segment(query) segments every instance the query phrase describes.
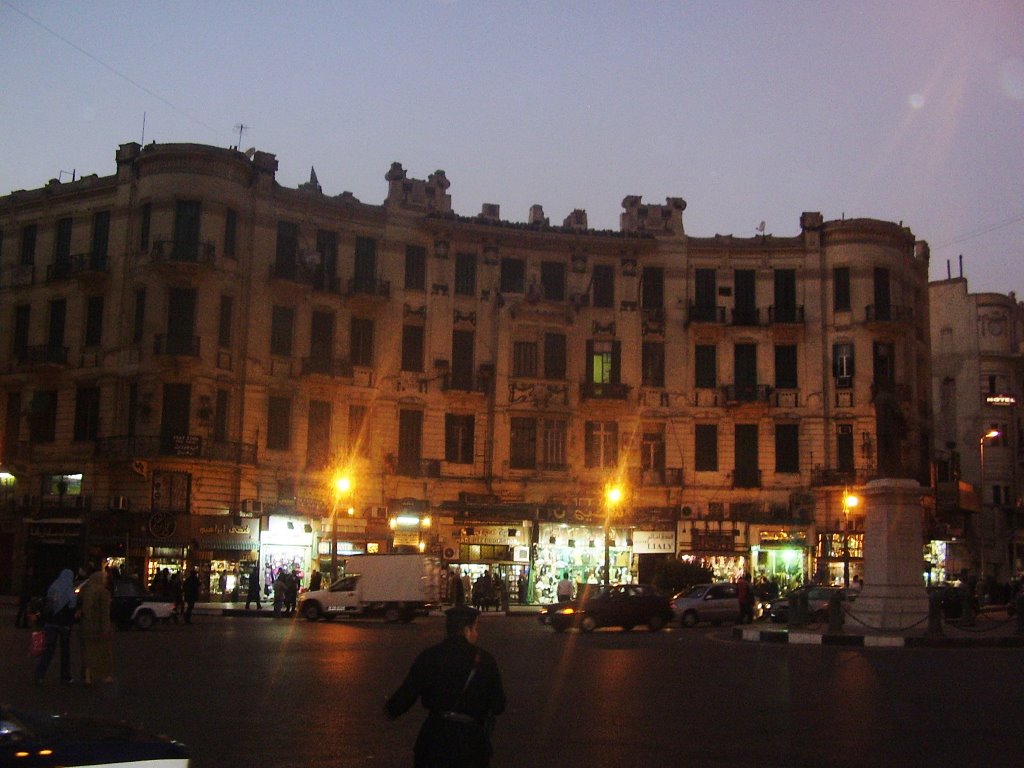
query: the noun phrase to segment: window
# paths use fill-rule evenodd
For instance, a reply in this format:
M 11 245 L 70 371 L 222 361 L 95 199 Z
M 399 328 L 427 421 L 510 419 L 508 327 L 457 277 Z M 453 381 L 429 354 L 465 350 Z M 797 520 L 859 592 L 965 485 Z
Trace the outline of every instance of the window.
M 890 272 L 887 268 L 877 267 L 873 270 L 874 303 L 875 311 L 874 316 L 876 320 L 887 321 L 891 319 L 891 295 Z
M 135 301 L 133 323 L 132 342 L 138 344 L 142 342 L 145 325 L 146 289 L 141 288 L 136 290 L 135 295 Z
M 404 409 L 399 412 L 398 472 L 405 475 L 416 476 L 421 475 L 421 453 L 423 412 L 418 410 Z
M 56 390 L 37 390 L 33 393 L 30 405 L 29 425 L 30 429 L 30 442 L 34 444 L 49 443 L 54 443 L 56 428 L 57 394 Z
M 717 366 L 716 347 L 712 345 L 695 345 L 695 387 L 700 388 L 715 388 L 717 384 Z
M 666 451 L 663 425 L 657 424 L 644 424 L 641 441 L 641 469 L 651 471 L 661 471 L 665 469 L 665 457 Z
M 588 382 L 596 384 L 619 384 L 620 362 L 620 341 L 601 340 L 601 341 L 587 341 L 588 368 L 587 372 Z
M 544 419 L 543 468 L 550 470 L 563 470 L 567 468 L 568 464 L 566 456 L 566 438 L 567 432 L 565 419 Z
M 328 467 L 331 456 L 330 446 L 331 426 L 331 404 L 325 401 L 311 400 L 308 408 L 306 464 L 308 468 L 321 469 Z
M 55 250 L 54 263 L 58 266 L 67 265 L 70 261 L 72 238 L 72 217 L 58 219 L 56 231 Z
M 546 261 L 541 263 L 541 280 L 542 296 L 543 300 L 564 301 L 566 292 L 566 268 L 564 263 Z
M 237 254 L 237 229 L 238 221 L 237 212 L 229 207 L 226 211 L 225 222 L 224 243 L 223 247 L 224 255 L 229 258 L 235 258 Z
M 509 465 L 511 469 L 536 469 L 537 453 L 537 427 L 535 419 L 523 417 L 512 417 L 510 421 L 510 456 Z
M 95 440 L 99 432 L 99 410 L 100 392 L 97 386 L 81 386 L 76 389 L 76 395 L 74 421 L 74 441 L 81 441 Z
M 294 309 L 275 305 L 272 309 L 271 330 L 271 355 L 291 356 L 292 352 L 294 313 Z
M 357 237 L 355 244 L 354 282 L 357 292 L 376 294 L 376 240 L 368 237 Z
M 3 441 L 0 447 L 0 460 L 7 464 L 15 459 L 15 451 L 20 438 L 22 415 L 22 399 L 21 392 L 7 392 Z
M 706 310 L 713 309 L 717 306 L 717 286 L 716 271 L 713 269 L 703 268 L 695 269 L 695 278 L 694 282 L 695 290 L 695 296 L 694 300 L 695 306 Z M 712 317 L 702 318 L 701 319 L 713 319 Z
M 230 348 L 232 340 L 233 297 L 222 294 L 220 302 L 218 333 L 218 345 L 222 348 Z
M 797 389 L 797 345 L 783 345 L 777 344 L 775 348 L 775 389 Z
M 797 318 L 796 291 L 796 269 L 774 269 L 774 322 L 796 322 Z
M 199 254 L 200 235 L 201 205 L 199 201 L 181 200 L 176 203 L 174 230 L 174 259 L 184 261 L 197 261 Z
M 455 282 L 454 289 L 455 295 L 466 296 L 474 296 L 476 291 L 476 253 L 456 253 L 455 266 Z
M 756 297 L 756 275 L 753 269 L 735 269 L 734 274 L 734 304 L 733 323 L 739 325 L 758 325 Z
M 850 267 L 833 267 L 833 307 L 834 311 L 850 311 L 851 305 Z
M 544 333 L 544 379 L 565 380 L 567 371 L 566 352 L 566 335 L 559 333 Z
M 473 387 L 473 372 L 475 335 L 474 331 L 453 330 L 451 370 L 450 375 L 450 388 L 462 391 L 471 391 Z
M 152 209 L 152 205 L 148 202 L 142 205 L 140 213 L 140 235 L 139 244 L 140 250 L 144 252 L 149 250 L 150 244 L 151 219 Z
M 841 424 L 837 426 L 837 439 L 836 443 L 837 451 L 837 462 L 836 467 L 839 472 L 850 473 L 854 472 L 855 467 L 854 440 L 854 432 L 853 425 L 849 424 Z
M 512 375 L 518 377 L 536 377 L 537 373 L 537 344 L 534 342 L 522 341 L 513 342 L 513 356 Z
M 29 338 L 30 304 L 17 305 L 14 309 L 14 314 L 12 348 L 15 357 L 22 359 L 27 355 Z
M 215 442 L 226 442 L 228 437 L 228 423 L 230 396 L 229 390 L 223 389 L 218 389 L 216 393 L 216 400 L 213 425 L 213 438 Z
M 426 276 L 426 248 L 419 246 L 407 245 L 405 255 L 405 282 L 404 286 L 406 290 L 425 290 Z
M 350 327 L 350 359 L 353 365 L 368 366 L 373 366 L 373 346 L 374 324 L 372 319 L 352 317 Z
M 445 414 L 445 460 L 451 463 L 466 464 L 473 464 L 474 434 L 474 415 Z
M 93 260 L 92 265 L 97 268 L 105 265 L 108 254 L 109 244 L 110 211 L 100 211 L 94 214 L 93 223 L 91 256 Z
M 411 372 L 423 372 L 424 347 L 424 327 L 419 325 L 404 325 L 402 333 L 402 349 L 401 370 Z
M 895 344 L 883 342 L 873 342 L 873 383 L 876 388 L 890 390 L 894 387 L 895 380 Z
M 295 279 L 297 272 L 298 239 L 299 229 L 297 223 L 281 221 L 277 226 L 277 235 L 274 272 L 275 277 L 286 279 Z
M 86 309 L 84 347 L 97 347 L 101 345 L 102 341 L 102 329 L 104 305 L 104 296 L 92 296 L 87 298 Z
M 334 357 L 335 315 L 333 311 L 323 311 L 315 310 L 311 313 L 310 326 L 310 359 L 319 365 L 322 370 L 330 370 Z
M 291 411 L 292 403 L 290 398 L 270 396 L 268 400 L 267 427 L 267 450 L 289 450 L 291 446 Z
M 775 429 L 775 455 L 776 461 L 775 472 L 780 473 L 799 473 L 799 428 L 797 424 L 776 424 Z
M 664 270 L 660 267 L 643 267 L 641 281 L 641 308 L 646 309 L 659 309 L 664 307 Z
M 316 237 L 316 250 L 319 260 L 315 267 L 313 278 L 313 284 L 314 288 L 328 292 L 336 292 L 337 264 L 337 232 L 325 230 L 317 230 Z
M 718 471 L 718 461 L 717 424 L 696 424 L 695 429 L 695 454 L 694 465 L 696 471 Z
M 833 375 L 836 379 L 836 384 L 837 388 L 849 388 L 853 386 L 854 366 L 854 347 L 852 343 L 838 343 L 833 345 Z
M 19 264 L 23 266 L 34 266 L 37 236 L 37 226 L 33 224 L 24 226 L 21 233 L 21 243 Z
M 358 405 L 350 405 L 348 413 L 348 448 L 351 456 L 370 457 L 370 436 L 368 418 L 368 410 L 366 406 Z
M 613 421 L 586 421 L 585 426 L 585 466 L 592 467 L 613 468 L 617 466 L 618 457 L 617 453 L 618 441 L 617 423 Z
M 663 387 L 665 379 L 664 342 L 642 342 L 642 385 L 653 387 Z
M 735 454 L 735 466 L 733 474 L 733 483 L 735 487 L 744 488 L 760 487 L 758 448 L 758 426 L 754 424 L 736 424 L 734 430 Z
M 65 299 L 57 299 L 49 302 L 49 321 L 47 339 L 47 345 L 49 350 L 53 351 L 58 350 L 64 346 L 67 307 L 67 303 Z
M 614 307 L 614 266 L 602 264 L 594 264 L 592 272 L 592 302 L 594 307 L 603 308 L 609 308 Z
M 501 293 L 523 293 L 525 289 L 525 263 L 523 259 L 506 258 L 501 259 L 500 286 Z

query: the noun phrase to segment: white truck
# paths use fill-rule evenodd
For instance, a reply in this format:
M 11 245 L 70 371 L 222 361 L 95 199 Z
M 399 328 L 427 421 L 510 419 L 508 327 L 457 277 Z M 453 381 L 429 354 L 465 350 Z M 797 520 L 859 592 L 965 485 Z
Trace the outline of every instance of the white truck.
M 328 619 L 343 615 L 352 616 L 381 615 L 386 622 L 411 621 L 415 615 L 440 603 L 440 563 L 437 558 L 419 554 L 372 554 L 347 556 L 338 562 L 344 573 L 326 589 L 303 593 L 299 597 L 297 609 L 300 615 L 309 620 Z

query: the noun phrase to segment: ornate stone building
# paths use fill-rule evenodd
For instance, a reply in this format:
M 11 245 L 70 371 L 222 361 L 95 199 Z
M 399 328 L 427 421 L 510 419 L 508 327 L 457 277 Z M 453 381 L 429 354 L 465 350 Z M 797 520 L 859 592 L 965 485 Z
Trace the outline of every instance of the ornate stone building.
M 323 193 L 314 175 L 296 190 L 278 185 L 274 155 L 187 144 L 125 144 L 117 151 L 117 173 L 0 197 L 0 366 L 3 502 L 0 535 L 0 589 L 78 558 L 109 558 L 135 572 L 198 563 L 214 596 L 229 593 L 249 565 L 331 569 L 345 553 L 419 546 L 465 571 L 496 570 L 540 600 L 554 574 L 568 569 L 577 580 L 600 580 L 607 561 L 613 578 L 649 580 L 660 557 L 699 558 L 727 578 L 744 569 L 782 580 L 814 576 L 839 580 L 860 562 L 862 511 L 843 506 L 844 495 L 878 474 L 928 480 L 931 427 L 927 247 L 901 225 L 868 219 L 825 221 L 819 213 L 803 213 L 795 237 L 688 237 L 680 198 L 653 205 L 626 196 L 619 231 L 593 231 L 579 209 L 555 225 L 534 205 L 525 224 L 503 220 L 496 204 L 471 217 L 453 213 L 444 171 L 413 180 L 397 162 L 386 174 L 387 198 L 381 206 Z M 606 504 L 603 490 L 614 483 L 626 491 L 620 505 Z M 353 482 L 344 494 L 333 483 L 342 473 Z

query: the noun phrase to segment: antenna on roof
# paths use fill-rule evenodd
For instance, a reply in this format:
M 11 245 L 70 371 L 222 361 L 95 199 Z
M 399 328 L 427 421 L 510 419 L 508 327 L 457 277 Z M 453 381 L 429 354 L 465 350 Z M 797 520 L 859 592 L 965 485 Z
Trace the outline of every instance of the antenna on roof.
M 140 146 L 145 146 L 144 138 L 145 134 L 146 113 L 145 111 L 143 115 L 142 128 L 140 143 Z
M 252 127 L 241 123 L 234 125 L 234 129 L 238 131 L 239 138 L 236 147 L 236 149 L 241 146 L 243 133 Z
M 756 229 L 757 232 L 763 236 L 765 233 L 766 225 L 766 221 L 762 220 Z

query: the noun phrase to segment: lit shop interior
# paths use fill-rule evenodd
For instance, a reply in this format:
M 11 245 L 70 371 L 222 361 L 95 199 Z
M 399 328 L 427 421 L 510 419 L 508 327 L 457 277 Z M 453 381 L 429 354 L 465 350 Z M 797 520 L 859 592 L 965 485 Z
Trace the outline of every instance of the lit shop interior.
M 574 584 L 590 583 L 597 584 L 604 580 L 604 530 L 602 526 L 591 526 L 550 523 L 540 525 L 536 553 L 532 598 L 534 602 L 552 602 L 557 599 L 555 588 L 562 575 L 567 572 Z M 608 528 L 609 540 L 610 583 L 633 583 L 636 579 L 637 566 L 629 538 L 630 528 L 620 526 Z

